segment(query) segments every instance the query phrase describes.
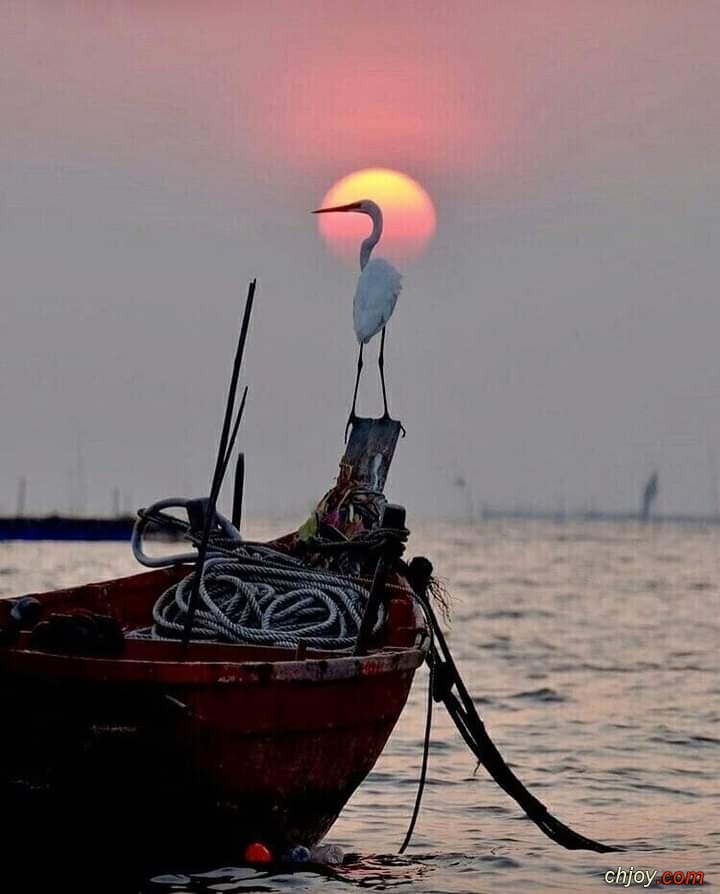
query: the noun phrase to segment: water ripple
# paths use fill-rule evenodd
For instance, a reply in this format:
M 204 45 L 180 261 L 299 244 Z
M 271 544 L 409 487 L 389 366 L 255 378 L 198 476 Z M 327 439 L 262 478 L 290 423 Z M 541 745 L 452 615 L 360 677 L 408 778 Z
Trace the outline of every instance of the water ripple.
M 408 857 L 392 856 L 405 834 L 416 790 L 425 710 L 426 677 L 423 671 L 383 756 L 331 831 L 330 840 L 357 854 L 336 870 L 260 872 L 240 866 L 191 871 L 184 854 L 144 884 L 143 892 L 291 892 L 412 889 L 420 894 L 480 894 L 502 890 L 529 892 L 595 892 L 604 888 L 603 873 L 617 864 L 663 869 L 701 868 L 710 882 L 720 878 L 717 783 L 719 734 L 717 597 L 720 593 L 720 529 L 671 526 L 502 522 L 468 526 L 433 524 L 412 533 L 411 550 L 431 556 L 453 595 L 454 613 L 450 643 L 469 689 L 499 749 L 530 789 L 537 792 L 554 815 L 583 834 L 624 845 L 623 854 L 567 853 L 545 838 L 514 804 L 474 762 L 441 707 L 436 708 L 425 802 Z M 122 545 L 0 544 L 2 591 L 9 595 L 133 572 L 135 564 Z M 104 876 L 94 880 L 96 894 L 108 891 Z M 266 525 L 250 535 L 270 536 Z M 66 889 L 65 879 L 57 879 L 56 889 Z

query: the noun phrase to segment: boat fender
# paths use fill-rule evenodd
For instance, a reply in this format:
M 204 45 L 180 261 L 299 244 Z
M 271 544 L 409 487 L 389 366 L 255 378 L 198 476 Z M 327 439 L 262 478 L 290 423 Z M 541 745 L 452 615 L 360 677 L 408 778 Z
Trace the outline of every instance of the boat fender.
M 308 863 L 311 859 L 311 852 L 306 846 L 298 845 L 289 849 L 283 856 L 283 862 L 288 863 Z
M 12 601 L 7 625 L 0 630 L 0 646 L 10 646 L 16 642 L 20 633 L 23 628 L 27 629 L 33 627 L 37 622 L 42 612 L 42 607 L 39 600 L 31 596 L 24 596 Z
M 90 656 L 116 656 L 124 651 L 124 634 L 118 621 L 112 617 L 90 612 L 79 612 L 69 613 L 53 613 L 35 627 L 31 636 L 31 648 L 36 650 L 62 654 L 70 654 Z
M 245 861 L 250 864 L 264 864 L 271 863 L 273 858 L 270 850 L 263 844 L 259 842 L 255 842 L 248 845 L 245 850 L 244 855 Z

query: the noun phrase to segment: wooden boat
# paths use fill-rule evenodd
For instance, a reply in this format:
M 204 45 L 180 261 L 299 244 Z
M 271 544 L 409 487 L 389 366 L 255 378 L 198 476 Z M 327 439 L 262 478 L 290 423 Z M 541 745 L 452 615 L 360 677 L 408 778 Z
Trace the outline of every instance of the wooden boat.
M 318 564 L 344 575 L 342 586 L 355 586 L 346 576 L 365 578 L 371 595 L 359 595 L 367 605 L 352 651 L 308 651 L 300 640 L 295 648 L 134 638 L 133 632 L 148 627 L 159 597 L 194 567 L 177 561 L 173 567 L 0 603 L 0 810 L 4 819 L 2 879 L 7 882 L 9 859 L 31 868 L 37 883 L 38 856 L 53 881 L 60 867 L 83 865 L 91 891 L 98 888 L 90 866 L 103 869 L 103 891 L 109 891 L 105 870 L 111 865 L 115 889 L 152 867 L 203 865 L 207 860 L 235 861 L 250 841 L 262 841 L 279 857 L 289 846 L 317 844 L 377 760 L 405 704 L 416 668 L 425 660 L 430 645 L 425 617 L 433 632 L 432 665 L 444 687 L 436 691 L 478 761 L 548 837 L 567 848 L 609 853 L 613 848 L 578 834 L 558 820 L 525 788 L 495 748 L 456 669 L 438 621 L 426 601 L 422 613 L 417 606 L 430 581 L 431 563 L 419 556 L 408 565 L 397 561 L 406 532 L 403 509 L 386 507 L 381 493 L 400 427 L 393 420 L 360 420 L 354 429 L 335 485 L 299 531 L 273 542 L 270 563 L 241 545 L 230 547 L 237 579 L 247 584 L 255 567 L 264 586 L 270 570 L 316 581 Z M 368 623 L 380 602 L 385 605 L 381 624 Z M 280 551 L 302 557 L 299 563 L 278 558 Z M 80 881 L 73 871 L 71 886 L 77 893 Z M 370 552 L 376 569 L 370 583 Z M 247 565 L 238 559 L 244 548 Z
M 33 616 L 0 651 L 0 803 L 15 832 L 46 844 L 68 833 L 86 852 L 123 841 L 123 852 L 138 857 L 144 847 L 157 860 L 166 852 L 238 854 L 249 841 L 264 841 L 277 854 L 292 845 L 318 843 L 377 760 L 405 704 L 416 668 L 425 660 L 427 643 L 424 625 L 406 581 L 395 572 L 385 581 L 386 622 L 365 655 L 193 642 L 184 651 L 180 642 L 134 639 L 121 635 L 150 624 L 152 608 L 160 594 L 192 569 L 186 565 L 35 595 Z M 100 617 L 114 632 L 103 648 L 85 649 L 37 637 L 44 620 L 58 615 L 90 624 Z M 0 630 L 9 628 L 14 600 L 0 601 Z
M 422 627 L 408 595 L 397 582 L 382 640 L 364 656 L 311 652 L 300 658 L 290 650 L 235 645 L 193 643 L 184 655 L 179 643 L 127 639 L 119 656 L 56 654 L 32 648 L 30 630 L 23 631 L 14 647 L 0 650 L 0 712 L 4 722 L 0 743 L 0 773 L 4 801 L 37 809 L 81 806 L 94 823 L 107 821 L 106 812 L 141 812 L 153 827 L 178 827 L 196 835 L 199 824 L 238 847 L 258 839 L 279 850 L 291 844 L 313 845 L 326 834 L 350 796 L 374 765 L 405 704 L 415 669 L 425 660 L 418 638 Z M 43 614 L 84 611 L 114 617 L 127 629 L 147 625 L 155 598 L 190 569 L 183 567 L 36 595 Z M 0 602 L 0 626 L 6 626 L 11 601 Z

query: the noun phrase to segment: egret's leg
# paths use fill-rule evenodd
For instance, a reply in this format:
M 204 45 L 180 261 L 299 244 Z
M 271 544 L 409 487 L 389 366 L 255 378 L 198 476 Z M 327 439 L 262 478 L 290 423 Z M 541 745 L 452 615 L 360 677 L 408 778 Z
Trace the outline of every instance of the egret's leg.
M 351 418 L 355 419 L 356 413 L 356 404 L 360 377 L 363 366 L 363 343 L 360 344 L 357 368 L 357 372 L 354 390 L 353 400 L 351 412 Z
M 389 419 L 390 417 L 388 407 L 385 381 L 384 374 L 384 349 L 386 333 L 386 329 L 384 326 L 382 330 L 380 350 L 378 360 L 381 382 L 384 408 L 383 419 Z M 406 433 L 404 428 L 401 423 L 401 431 L 403 438 Z
M 384 371 L 384 349 L 386 333 L 386 327 L 382 327 L 381 341 L 378 362 L 380 374 L 382 392 L 384 408 L 383 418 L 389 418 Z
M 353 400 L 351 412 L 346 425 L 345 436 L 345 441 L 347 441 L 348 436 L 348 432 L 352 424 L 356 419 L 356 404 L 360 377 L 363 366 L 363 345 L 361 342 L 359 353 L 357 368 L 357 372 L 354 390 Z

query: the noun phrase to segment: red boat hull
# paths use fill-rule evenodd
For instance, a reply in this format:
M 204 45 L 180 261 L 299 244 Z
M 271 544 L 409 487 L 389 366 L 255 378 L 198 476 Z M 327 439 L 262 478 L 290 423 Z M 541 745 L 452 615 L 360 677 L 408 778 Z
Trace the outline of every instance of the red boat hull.
M 236 853 L 252 840 L 264 841 L 277 853 L 294 844 L 312 845 L 322 838 L 378 758 L 405 704 L 415 671 L 426 655 L 416 644 L 422 629 L 406 591 L 396 586 L 382 644 L 364 657 L 310 654 L 302 658 L 286 650 L 224 645 L 192 645 L 185 655 L 177 644 L 128 639 L 120 657 L 88 657 L 31 650 L 28 633 L 12 648 L 0 650 L 0 708 L 4 722 L 0 745 L 0 787 L 17 823 L 20 810 L 36 828 L 43 815 L 60 824 L 67 811 L 86 819 L 87 832 L 107 839 L 119 829 L 135 850 L 144 843 L 156 854 L 163 839 L 175 849 L 212 844 L 213 850 Z M 80 608 L 113 613 L 130 627 L 147 622 L 151 604 L 162 589 L 187 570 L 149 573 L 118 581 L 40 595 L 45 612 Z

